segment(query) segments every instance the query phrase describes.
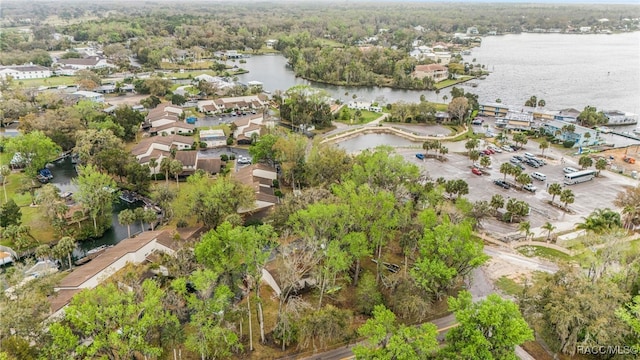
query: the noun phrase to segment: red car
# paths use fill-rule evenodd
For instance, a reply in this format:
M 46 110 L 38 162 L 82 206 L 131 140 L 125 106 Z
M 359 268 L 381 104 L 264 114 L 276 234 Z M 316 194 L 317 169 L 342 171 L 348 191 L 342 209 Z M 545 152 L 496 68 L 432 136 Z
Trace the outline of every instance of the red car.
M 488 155 L 491 154 L 495 154 L 495 151 L 491 149 L 487 148 L 484 152 L 488 154 Z
M 472 167 L 472 173 L 478 175 L 482 175 L 482 173 L 479 169 L 474 167 L 473 169 Z

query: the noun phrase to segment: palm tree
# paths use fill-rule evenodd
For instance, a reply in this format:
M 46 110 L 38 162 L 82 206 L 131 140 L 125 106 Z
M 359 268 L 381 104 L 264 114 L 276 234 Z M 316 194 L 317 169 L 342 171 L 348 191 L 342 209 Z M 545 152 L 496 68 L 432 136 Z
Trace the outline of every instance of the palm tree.
M 155 158 L 150 158 L 149 161 L 148 165 L 152 172 L 153 172 L 154 180 L 155 181 L 157 180 L 156 173 L 157 175 L 156 168 L 158 165 L 157 159 Z
M 632 205 L 626 205 L 622 210 L 624 229 L 631 230 L 635 224 L 634 223 L 640 214 L 640 208 L 637 207 Z
M 128 234 L 128 238 L 131 238 L 130 225 L 134 223 L 136 220 L 136 216 L 134 212 L 130 209 L 123 209 L 118 215 L 118 222 L 122 225 L 123 225 L 127 226 Z
M 601 171 L 605 169 L 607 165 L 607 161 L 605 159 L 601 158 L 597 160 L 595 164 L 595 167 L 597 171 L 596 175 L 599 176 Z
M 512 172 L 514 168 L 510 163 L 502 163 L 500 167 L 500 173 L 505 175 L 503 180 L 506 181 L 506 176 L 512 173 Z
M 37 259 L 49 259 L 51 255 L 52 251 L 52 250 L 49 245 L 45 244 L 38 246 L 35 251 L 35 255 Z
M 593 165 L 593 161 L 590 156 L 584 155 L 580 157 L 579 162 L 579 164 L 583 170 Z
M 560 195 L 562 192 L 562 188 L 561 184 L 557 183 L 552 183 L 554 184 L 549 185 L 547 191 L 552 197 L 551 203 L 553 203 L 555 198 L 555 196 Z
M 141 222 L 140 223 L 140 224 L 142 232 L 144 232 L 144 208 L 139 207 L 134 210 L 135 219 Z
M 480 165 L 484 168 L 486 169 L 487 167 L 491 166 L 491 158 L 487 156 L 483 156 L 480 160 Z
M 519 231 L 522 231 L 525 235 L 525 241 L 526 241 L 531 233 L 531 226 L 529 221 L 524 221 L 519 224 Z
M 548 147 L 549 149 L 549 143 L 545 140 L 544 140 L 540 142 L 539 147 L 542 151 L 542 157 L 544 157 L 544 152 Z
M 76 240 L 71 237 L 65 236 L 59 240 L 59 241 L 54 247 L 53 251 L 57 256 L 62 257 L 66 256 L 68 260 L 69 268 L 72 268 L 71 255 L 76 247 Z
M 183 169 L 183 165 L 181 161 L 177 160 L 172 160 L 170 164 L 170 173 L 174 175 L 176 180 L 177 187 L 179 190 L 179 175 L 182 173 Z
M 165 174 L 165 179 L 167 186 L 168 184 L 169 175 L 171 168 L 171 158 L 165 157 L 163 157 L 160 163 L 160 170 L 164 172 Z
M 143 216 L 144 222 L 150 224 L 151 228 L 152 232 L 153 231 L 155 226 L 155 222 L 157 221 L 158 216 L 155 210 L 148 208 L 144 210 Z
M 531 183 L 531 178 L 529 174 L 525 173 L 522 173 L 517 176 L 516 181 L 518 183 L 523 187 L 523 186 Z
M 491 199 L 490 203 L 490 207 L 494 209 L 494 214 L 499 209 L 503 207 L 504 207 L 505 201 L 502 195 L 498 194 L 494 194 Z
M 547 235 L 547 240 L 548 242 L 551 236 L 551 232 L 557 228 L 552 224 L 550 222 L 546 222 L 542 227 L 542 229 L 547 230 L 548 234 Z
M 4 165 L 0 167 L 0 176 L 2 176 L 2 187 L 3 187 L 5 203 L 8 201 L 7 195 L 6 188 L 7 177 L 11 174 L 11 170 L 8 166 Z
M 584 222 L 577 225 L 577 228 L 591 231 L 598 234 L 605 232 L 618 227 L 622 226 L 621 218 L 619 213 L 608 208 L 604 209 L 597 209 L 592 212 L 588 217 L 584 219 Z
M 560 200 L 563 204 L 564 202 L 564 207 L 567 208 L 568 204 L 572 204 L 575 200 L 575 196 L 571 190 L 569 189 L 564 189 L 560 195 Z
M 472 163 L 478 160 L 480 156 L 480 153 L 476 150 L 471 150 L 469 153 L 469 159 L 470 159 Z

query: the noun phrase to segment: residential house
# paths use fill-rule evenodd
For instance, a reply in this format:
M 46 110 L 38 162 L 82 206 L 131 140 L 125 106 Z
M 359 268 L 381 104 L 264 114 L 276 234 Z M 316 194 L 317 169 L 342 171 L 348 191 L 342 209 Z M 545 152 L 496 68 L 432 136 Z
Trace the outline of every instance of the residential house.
M 117 89 L 115 84 L 106 84 L 100 86 L 93 90 L 95 91 L 95 92 L 104 94 L 108 94 L 115 93 Z
M 499 103 L 485 103 L 483 104 L 479 104 L 479 108 L 478 113 L 479 116 L 500 117 L 505 117 L 509 109 L 509 107 L 503 104 Z
M 78 70 L 97 69 L 109 67 L 114 68 L 118 67 L 109 63 L 107 59 L 99 56 L 93 56 L 89 57 L 83 58 L 58 59 L 55 64 L 62 67 L 66 67 L 66 69 Z M 74 74 L 70 74 L 75 76 L 75 71 Z
M 90 289 L 94 288 L 130 263 L 139 264 L 145 261 L 150 255 L 159 252 L 175 255 L 178 247 L 171 234 L 167 231 L 146 231 L 132 238 L 128 238 L 109 248 L 92 260 L 89 264 L 75 268 L 54 287 L 55 294 L 49 298 L 50 308 L 52 317 L 57 317 L 62 315 L 64 307 L 69 304 L 74 295 L 84 289 Z M 178 229 L 179 236 L 183 239 L 191 239 L 199 235 L 201 228 Z
M 250 134 L 247 134 L 248 132 L 253 131 L 255 132 L 255 125 L 259 126 L 263 124 L 264 118 L 262 113 L 258 113 L 260 114 L 255 114 L 250 116 L 246 116 L 235 120 L 233 123 L 235 125 L 236 129 L 233 134 L 234 138 L 238 139 L 240 135 L 244 135 L 250 138 Z M 248 128 L 253 127 L 250 129 Z
M 220 158 L 205 158 L 201 157 L 201 153 L 199 151 L 196 165 L 196 169 L 205 171 L 208 174 L 212 175 L 220 173 L 220 172 L 222 166 L 222 162 Z
M 157 128 L 168 124 L 172 124 L 180 121 L 180 117 L 183 113 L 182 109 L 178 107 L 168 103 L 164 103 L 159 105 L 148 113 L 145 119 L 145 124 L 143 124 L 143 128 L 155 127 Z
M 168 123 L 155 127 L 151 127 L 149 130 L 149 134 L 153 136 L 158 135 L 163 135 L 163 136 L 176 134 L 183 135 L 192 135 L 195 130 L 195 126 L 181 121 L 173 121 L 175 122 Z
M 222 147 L 227 145 L 227 137 L 224 132 L 224 131 L 220 129 L 214 130 L 201 130 L 199 134 L 200 138 L 200 142 L 206 143 L 208 148 Z
M 187 150 L 191 149 L 194 141 L 193 137 L 189 137 L 180 135 L 171 135 L 167 136 L 157 136 L 145 138 L 138 144 L 131 151 L 141 165 L 148 165 L 150 158 L 155 158 L 158 164 L 159 164 L 162 158 L 170 156 L 171 149 L 174 148 L 177 150 Z M 158 173 L 157 169 L 151 169 L 151 173 Z
M 445 66 L 438 64 L 429 64 L 427 65 L 417 65 L 412 75 L 413 77 L 421 79 L 427 77 L 432 79 L 436 82 L 442 81 L 448 79 L 448 70 Z
M 183 167 L 183 171 L 180 175 L 184 176 L 193 174 L 197 170 L 197 166 L 198 150 L 187 150 L 185 151 L 177 151 L 175 154 L 175 159 L 181 162 Z
M 372 102 L 358 101 L 352 101 L 347 104 L 347 108 L 354 110 L 365 110 L 375 112 L 382 112 L 382 108 L 380 106 L 376 106 L 371 103 Z
M 278 42 L 278 40 L 273 39 L 269 39 L 265 41 L 265 43 L 266 47 L 272 49 Z
M 247 209 L 240 209 L 238 213 L 246 213 L 258 211 L 270 208 L 279 202 L 278 196 L 275 196 L 273 185 L 273 181 L 277 179 L 277 169 L 261 164 L 253 164 L 242 168 L 233 173 L 233 177 L 240 182 L 253 188 L 256 195 L 256 202 L 253 208 Z
M 255 124 L 251 124 L 244 129 L 242 133 L 237 136 L 236 139 L 238 145 L 251 145 L 253 142 L 253 138 L 256 137 L 262 136 L 264 127 L 260 125 Z
M 47 78 L 51 77 L 52 73 L 50 69 L 39 65 L 27 64 L 29 65 L 22 65 L 0 66 L 0 78 L 5 80 L 8 76 L 15 80 L 36 79 Z
M 557 120 L 553 120 L 542 124 L 541 128 L 547 133 L 554 136 L 561 141 L 574 141 L 574 147 L 592 146 L 599 144 L 601 139 L 597 130 L 584 127 L 576 124 L 572 124 L 576 129 L 572 132 L 566 131 L 567 122 Z
M 205 100 L 199 101 L 197 107 L 200 112 L 213 114 L 214 113 L 221 113 L 233 111 L 248 111 L 257 112 L 262 110 L 267 103 L 268 97 L 262 93 L 257 95 L 237 97 L 220 98 L 215 100 Z
M 77 91 L 72 94 L 72 95 L 77 96 L 76 97 L 90 100 L 99 103 L 103 103 L 105 102 L 104 95 L 102 94 L 90 91 Z

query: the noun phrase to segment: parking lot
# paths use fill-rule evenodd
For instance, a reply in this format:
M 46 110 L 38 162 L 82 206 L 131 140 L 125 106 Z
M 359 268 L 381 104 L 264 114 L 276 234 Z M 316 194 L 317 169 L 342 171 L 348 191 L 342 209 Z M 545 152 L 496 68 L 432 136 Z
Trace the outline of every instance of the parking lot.
M 530 141 L 526 147 L 516 152 L 503 152 L 490 155 L 492 162 L 491 169 L 486 169 L 486 174 L 480 176 L 472 173 L 472 162 L 460 152 L 464 151 L 464 143 L 446 143 L 450 150 L 447 162 L 442 163 L 434 159 L 421 160 L 415 157 L 417 149 L 400 149 L 396 151 L 407 160 L 419 166 L 430 178 L 463 179 L 469 184 L 469 193 L 466 197 L 471 201 L 490 200 L 493 195 L 499 193 L 507 200 L 513 198 L 526 201 L 532 209 L 528 219 L 536 235 L 542 234 L 538 228 L 548 221 L 555 225 L 558 231 L 569 230 L 596 208 L 615 208 L 613 202 L 618 192 L 623 191 L 625 186 L 636 186 L 639 181 L 604 170 L 594 180 L 579 184 L 568 186 L 563 184 L 564 175 L 563 168 L 569 166 L 579 168 L 576 158 L 566 158 L 549 150 L 544 153 L 552 158 L 546 160 L 548 164 L 537 169 L 526 165 L 525 173 L 539 172 L 546 175 L 547 181 L 531 180 L 538 190 L 534 193 L 519 189 L 519 186 L 505 189 L 492 183 L 496 179 L 503 179 L 504 175 L 499 172 L 500 165 L 505 162 L 509 162 L 513 154 L 522 156 L 526 151 L 539 156 L 538 144 Z M 547 191 L 547 186 L 553 183 L 559 183 L 572 190 L 575 196 L 575 202 L 569 206 L 573 213 L 566 213 L 548 204 L 551 197 Z M 484 229 L 501 237 L 518 231 L 518 225 L 505 223 L 495 220 L 485 221 Z M 507 182 L 514 183 L 513 176 L 507 175 Z M 554 202 L 560 203 L 557 195 Z

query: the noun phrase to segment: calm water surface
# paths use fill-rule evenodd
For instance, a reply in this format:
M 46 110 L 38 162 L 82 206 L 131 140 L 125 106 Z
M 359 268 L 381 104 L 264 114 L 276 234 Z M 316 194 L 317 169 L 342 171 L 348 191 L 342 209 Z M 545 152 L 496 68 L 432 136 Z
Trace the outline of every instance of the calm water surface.
M 465 90 L 477 94 L 481 102 L 492 102 L 499 98 L 503 103 L 516 106 L 522 104 L 532 95 L 545 100 L 549 109 L 555 110 L 571 107 L 582 109 L 588 105 L 595 106 L 599 109 L 615 109 L 628 112 L 640 113 L 640 32 L 609 35 L 519 34 L 484 38 L 481 46 L 472 50 L 472 54 L 464 58 L 470 64 L 475 57 L 477 63 L 484 64 L 491 73 L 485 80 L 477 80 L 478 87 L 463 86 Z M 442 101 L 442 96 L 450 94 L 450 89 L 442 89 L 439 95 L 429 91 L 414 91 L 372 87 L 347 87 L 313 83 L 296 77 L 286 64 L 286 59 L 279 55 L 249 57 L 244 64 L 235 63 L 251 72 L 239 76 L 240 81 L 261 81 L 267 91 L 284 90 L 297 84 L 307 84 L 327 90 L 333 97 L 349 102 L 355 93 L 359 99 L 373 101 L 382 97 L 388 102 L 404 101 L 417 103 L 423 93 L 429 101 Z

